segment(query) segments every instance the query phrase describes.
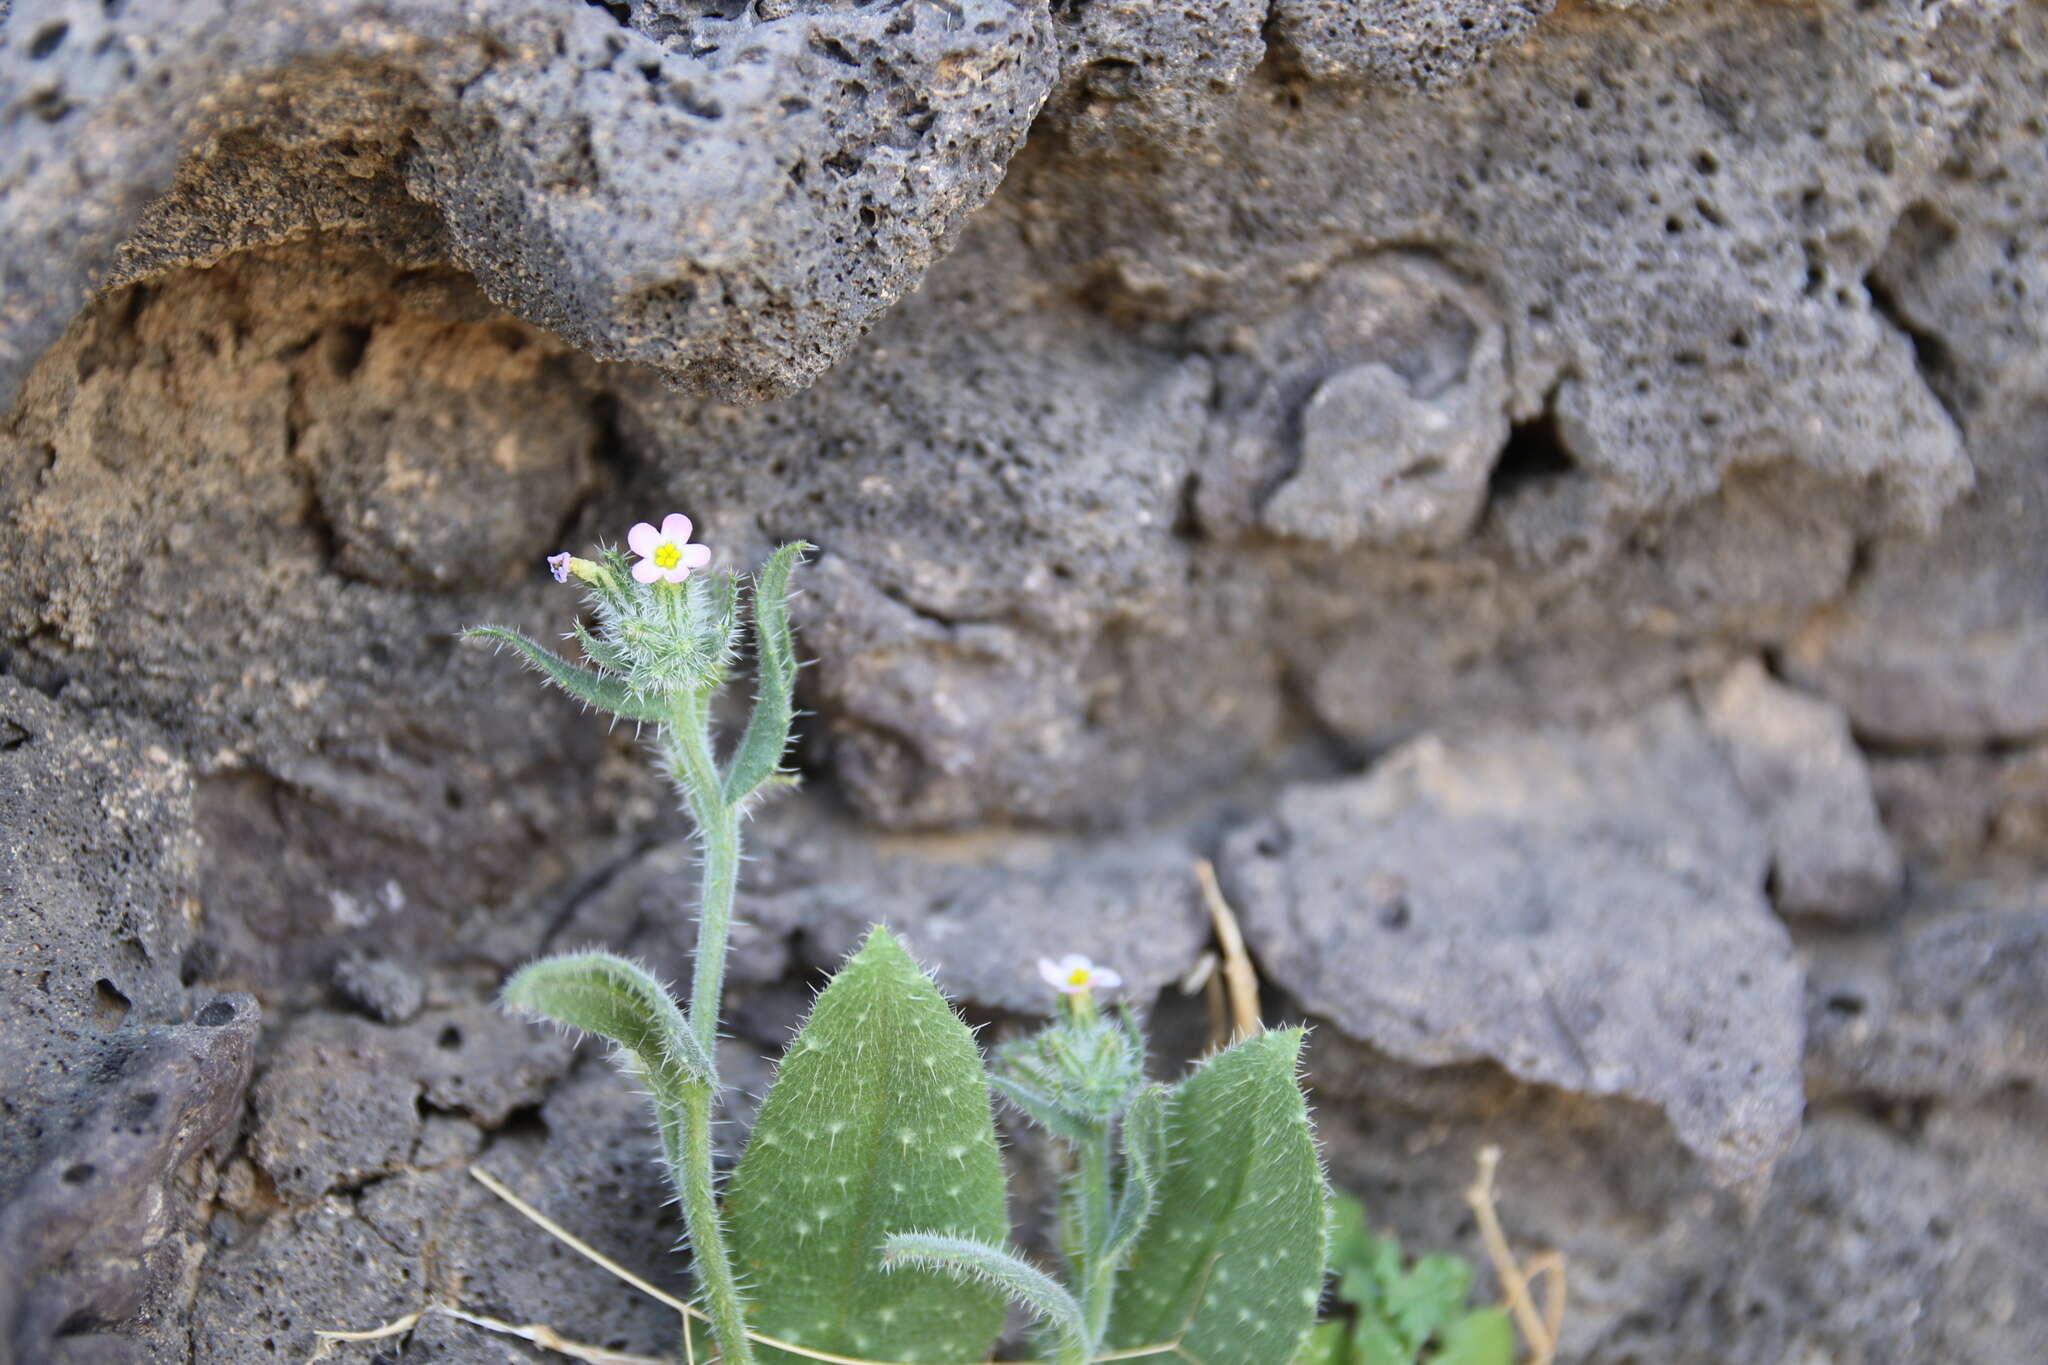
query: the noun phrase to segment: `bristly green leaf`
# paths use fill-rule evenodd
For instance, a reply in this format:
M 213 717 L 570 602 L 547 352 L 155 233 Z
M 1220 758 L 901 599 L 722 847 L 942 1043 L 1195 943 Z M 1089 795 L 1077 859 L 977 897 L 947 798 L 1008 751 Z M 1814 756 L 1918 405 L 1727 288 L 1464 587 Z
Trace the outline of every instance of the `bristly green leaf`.
M 1159 1187 L 1167 1162 L 1166 1109 L 1167 1087 L 1153 1084 L 1140 1092 L 1123 1118 L 1122 1144 L 1124 1163 L 1122 1182 L 1107 1237 L 1104 1258 L 1113 1267 L 1120 1267 L 1155 1209 Z
M 987 1088 L 972 1035 L 890 933 L 878 927 L 823 991 L 784 1058 L 731 1183 L 727 1207 L 737 1270 L 752 1289 L 751 1321 L 758 1331 L 814 1349 L 886 1362 L 981 1360 L 1000 1332 L 1004 1311 L 1001 1294 L 930 1271 L 881 1269 L 883 1238 L 895 1231 L 922 1231 L 1000 1245 L 1007 1236 L 1003 1181 Z M 763 1365 L 796 1365 L 801 1358 L 763 1347 Z
M 591 707 L 617 715 L 624 719 L 659 723 L 665 719 L 618 679 L 606 677 L 579 667 L 516 631 L 501 627 L 474 627 L 465 632 L 466 637 L 488 640 L 513 647 L 532 668 L 562 690 Z
M 778 548 L 754 578 L 751 600 L 756 659 L 756 700 L 723 782 L 727 802 L 740 802 L 755 793 L 780 768 L 793 715 L 794 688 L 798 666 L 788 623 L 787 604 L 789 578 L 804 554 L 815 547 L 799 541 Z
M 1120 1350 L 1163 1340 L 1180 1340 L 1187 1356 L 1210 1365 L 1269 1365 L 1291 1359 L 1312 1326 L 1322 1281 L 1325 1251 L 1325 1186 L 1295 1069 L 1303 1034 L 1295 1028 L 1256 1035 L 1215 1056 L 1173 1090 L 1164 1123 L 1172 1160 L 1161 1180 L 1156 1207 L 1116 1288 L 1109 1346 Z
M 978 1282 L 992 1287 L 1048 1325 L 1072 1352 L 1085 1355 L 1088 1347 L 1087 1334 L 1080 1305 L 1059 1282 L 1010 1251 L 974 1239 L 919 1233 L 896 1233 L 887 1238 L 882 1262 L 885 1269 L 913 1266 L 945 1273 L 964 1283 Z
M 633 663 L 619 647 L 600 638 L 592 632 L 579 620 L 572 627 L 576 639 L 586 658 L 608 672 L 622 676 L 630 672 Z
M 665 988 L 639 966 L 614 954 L 594 951 L 541 959 L 524 967 L 507 982 L 501 997 L 506 1005 L 610 1040 L 631 1055 L 632 1064 L 645 1073 L 660 1103 L 679 1105 L 683 1087 L 716 1088 L 715 1065 L 690 1032 L 686 1019 Z
M 997 1093 L 1026 1115 L 1055 1136 L 1076 1144 L 1089 1140 L 1095 1130 L 1095 1124 L 1087 1118 L 1074 1114 L 1062 1107 L 1051 1097 L 1012 1077 L 992 1074 L 988 1081 Z

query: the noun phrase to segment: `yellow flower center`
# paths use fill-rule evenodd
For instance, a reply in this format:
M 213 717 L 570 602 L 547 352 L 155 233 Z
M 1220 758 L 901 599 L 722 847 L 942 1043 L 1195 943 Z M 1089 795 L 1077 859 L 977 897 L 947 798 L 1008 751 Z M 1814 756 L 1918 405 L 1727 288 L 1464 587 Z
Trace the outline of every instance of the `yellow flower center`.
M 1081 988 L 1089 985 L 1092 973 L 1090 968 L 1075 968 L 1068 973 L 1068 983 L 1070 987 Z
M 680 563 L 681 551 L 675 543 L 671 541 L 662 543 L 653 554 L 652 559 L 660 569 L 667 570 L 674 569 Z

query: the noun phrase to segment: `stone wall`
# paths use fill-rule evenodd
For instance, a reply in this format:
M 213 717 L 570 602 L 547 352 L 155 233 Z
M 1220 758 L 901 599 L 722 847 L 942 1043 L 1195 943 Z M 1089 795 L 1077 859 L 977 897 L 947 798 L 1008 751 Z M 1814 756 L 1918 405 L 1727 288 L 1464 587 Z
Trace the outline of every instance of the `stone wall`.
M 609 942 L 683 974 L 688 833 L 635 748 L 455 632 L 484 619 L 558 632 L 571 605 L 541 560 L 683 508 L 731 566 L 803 536 L 804 790 L 755 822 L 728 1071 L 758 1077 L 816 979 L 873 919 L 897 925 L 980 1020 L 1036 1010 L 1035 957 L 1072 949 L 1115 963 L 1174 1039 L 1199 1031 L 1175 984 L 1208 940 L 1191 865 L 1215 858 L 1280 1015 L 1317 1020 L 1310 1067 L 1333 1175 L 1412 1240 L 1477 1251 L 1457 1198 L 1478 1145 L 1504 1145 L 1509 1228 L 1571 1258 L 1567 1359 L 1590 1362 L 2022 1362 L 2048 1350 L 2048 343 L 2048 7 L 2037 0 L 1612 0 L 617 0 L 0 1 L 0 803 L 0 1361 L 301 1361 L 317 1328 L 370 1326 L 435 1296 L 627 1350 L 668 1350 L 667 1316 L 538 1237 L 466 1177 L 479 1160 L 607 1249 L 672 1285 L 680 1276 L 638 1100 L 593 1058 L 488 1008 L 503 972 L 544 947 Z M 429 1321 L 407 1358 L 479 1362 L 542 1357 Z

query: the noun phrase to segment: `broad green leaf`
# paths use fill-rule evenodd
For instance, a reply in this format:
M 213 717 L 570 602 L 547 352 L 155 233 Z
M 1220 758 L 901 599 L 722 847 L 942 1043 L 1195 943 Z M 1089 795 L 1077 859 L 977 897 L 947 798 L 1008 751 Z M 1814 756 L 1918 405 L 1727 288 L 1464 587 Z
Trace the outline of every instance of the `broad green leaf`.
M 1325 1259 L 1325 1187 L 1295 1070 L 1303 1033 L 1295 1029 L 1258 1034 L 1215 1056 L 1173 1090 L 1164 1123 L 1171 1159 L 1160 1183 L 1156 1211 L 1138 1240 L 1113 1301 L 1109 1346 L 1114 1350 L 1178 1340 L 1185 1355 L 1209 1365 L 1269 1365 L 1289 1359 L 1312 1325 Z
M 501 627 L 476 627 L 464 632 L 467 637 L 488 640 L 514 648 L 527 664 L 562 690 L 589 706 L 630 720 L 659 723 L 666 719 L 623 682 L 579 667 L 516 631 Z
M 986 1084 L 972 1036 L 924 974 L 886 930 L 877 928 L 825 989 L 783 1060 L 732 1182 L 726 1208 L 737 1273 L 750 1288 L 750 1320 L 757 1331 L 813 1349 L 891 1362 L 980 1360 L 991 1348 L 1004 1320 L 1003 1296 L 982 1284 L 964 1285 L 938 1270 L 882 1269 L 884 1241 L 893 1233 L 933 1234 L 1000 1246 L 1007 1236 L 1003 1180 Z M 794 1365 L 802 1358 L 764 1346 L 757 1354 L 764 1365 Z
M 724 780 L 724 795 L 729 802 L 743 800 L 761 787 L 780 768 L 793 715 L 794 686 L 798 667 L 787 618 L 788 582 L 803 554 L 815 547 L 799 541 L 777 549 L 755 577 L 752 590 L 752 609 L 756 659 L 756 699 Z
M 1516 1336 L 1508 1314 L 1502 1308 L 1490 1307 L 1471 1312 L 1453 1322 L 1441 1335 L 1432 1365 L 1513 1365 L 1516 1352 Z
M 714 1063 L 692 1035 L 684 1016 L 665 987 L 633 962 L 610 953 L 595 951 L 540 959 L 519 970 L 505 986 L 501 998 L 509 1007 L 608 1039 L 629 1053 L 634 1068 L 645 1073 L 663 1104 L 677 1105 L 684 1085 L 716 1088 Z

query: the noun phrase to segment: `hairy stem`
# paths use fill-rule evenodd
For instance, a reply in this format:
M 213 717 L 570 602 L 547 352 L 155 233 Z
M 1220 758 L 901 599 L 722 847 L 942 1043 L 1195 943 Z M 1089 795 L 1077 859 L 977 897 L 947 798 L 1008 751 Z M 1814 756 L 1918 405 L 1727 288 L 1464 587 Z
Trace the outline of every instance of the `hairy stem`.
M 663 1108 L 660 1124 L 663 1146 L 681 1202 L 698 1280 L 723 1361 L 728 1365 L 753 1365 L 752 1343 L 747 1339 L 743 1299 L 731 1269 L 714 1184 L 710 1130 L 713 1097 L 709 1089 L 693 1086 L 685 1093 L 679 1114 Z
M 733 905 L 740 858 L 739 810 L 722 804 L 698 833 L 703 849 L 702 888 L 698 937 L 694 959 L 689 1015 L 691 1030 L 706 1052 L 715 1053 Z
M 697 828 L 702 854 L 699 930 L 688 1010 L 691 1030 L 706 1051 L 713 1051 L 721 1008 L 726 954 L 739 861 L 739 809 L 725 798 L 713 753 L 708 696 L 686 695 L 677 702 L 675 719 L 668 731 L 664 747 L 671 772 L 683 790 Z
M 1076 1268 L 1080 1278 L 1089 1349 L 1092 1355 L 1106 1334 L 1116 1268 L 1108 1252 L 1110 1221 L 1109 1159 L 1110 1128 L 1105 1123 L 1080 1144 L 1080 1196 L 1082 1211 L 1081 1240 L 1085 1256 Z
M 689 1030 L 706 1054 L 715 1055 L 730 926 L 739 861 L 739 811 L 724 795 L 713 752 L 708 694 L 681 697 L 664 743 L 665 756 L 697 824 L 702 856 L 698 935 L 687 1014 Z M 733 1274 L 723 1234 L 714 1183 L 710 1129 L 713 1095 L 709 1089 L 694 1086 L 686 1093 L 669 1158 L 690 1234 L 696 1271 L 726 1365 L 752 1365 L 752 1350 L 745 1336 L 744 1303 Z M 671 1146 L 670 1120 L 664 1119 L 664 1146 Z

